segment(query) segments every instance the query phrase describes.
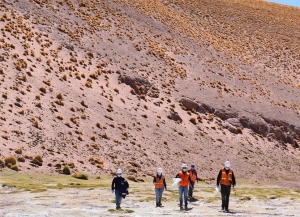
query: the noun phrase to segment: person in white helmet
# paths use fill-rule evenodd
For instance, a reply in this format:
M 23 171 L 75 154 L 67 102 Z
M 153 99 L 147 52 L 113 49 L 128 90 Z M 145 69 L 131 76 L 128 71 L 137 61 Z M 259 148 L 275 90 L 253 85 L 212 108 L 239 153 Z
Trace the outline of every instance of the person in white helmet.
M 182 205 L 183 205 L 182 195 L 184 195 L 184 199 L 185 207 L 186 211 L 188 208 L 188 187 L 190 180 L 191 182 L 189 172 L 187 170 L 187 164 L 182 164 L 182 170 L 177 174 L 175 178 L 180 178 L 181 180 L 179 187 L 179 193 L 180 209 L 183 209 Z
M 229 212 L 229 200 L 231 188 L 232 185 L 233 190 L 236 184 L 236 182 L 235 177 L 233 171 L 230 167 L 230 162 L 228 161 L 227 160 L 224 164 L 224 168 L 221 169 L 218 175 L 217 180 L 217 187 L 218 189 L 220 184 L 221 185 L 221 189 L 222 205 L 222 210 L 225 212 Z
M 162 206 L 161 199 L 162 201 L 162 196 L 164 189 L 167 190 L 167 188 L 165 178 L 162 174 L 162 168 L 158 168 L 157 170 L 157 174 L 158 175 L 154 176 L 153 182 L 155 186 L 156 200 L 156 207 Z
M 115 193 L 116 207 L 116 209 L 121 209 L 121 205 L 122 197 L 125 198 L 125 194 L 129 192 L 127 190 L 129 187 L 129 185 L 127 181 L 122 176 L 122 170 L 120 169 L 118 169 L 116 175 L 113 180 L 112 183 L 111 190 L 112 188 L 112 193 Z

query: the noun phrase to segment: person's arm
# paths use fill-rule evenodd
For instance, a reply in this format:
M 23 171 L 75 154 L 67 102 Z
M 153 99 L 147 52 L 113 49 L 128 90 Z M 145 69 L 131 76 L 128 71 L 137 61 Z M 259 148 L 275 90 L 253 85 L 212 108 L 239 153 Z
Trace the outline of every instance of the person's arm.
M 220 179 L 222 174 L 222 170 L 220 170 L 217 178 L 217 186 L 219 186 Z
M 233 187 L 237 184 L 236 183 L 235 177 L 233 171 L 232 174 L 232 185 Z
M 167 190 L 167 188 L 165 178 L 164 178 L 163 182 L 165 190 Z
M 153 184 L 157 183 L 156 182 L 156 178 L 157 177 L 153 176 L 154 180 L 153 178 Z
M 115 177 L 112 182 L 111 189 L 113 192 L 115 188 Z
M 201 180 L 200 179 L 199 180 L 196 170 L 195 173 L 197 182 Z
M 175 177 L 176 178 L 180 178 L 179 172 Z

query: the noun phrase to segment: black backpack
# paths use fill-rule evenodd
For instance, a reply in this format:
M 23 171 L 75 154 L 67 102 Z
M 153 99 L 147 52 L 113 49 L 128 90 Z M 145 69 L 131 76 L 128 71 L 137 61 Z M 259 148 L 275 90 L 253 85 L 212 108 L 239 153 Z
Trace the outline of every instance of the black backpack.
M 128 190 L 128 186 L 129 186 L 127 181 L 125 179 L 121 181 L 120 194 L 123 198 L 127 197 L 125 196 L 129 194 Z

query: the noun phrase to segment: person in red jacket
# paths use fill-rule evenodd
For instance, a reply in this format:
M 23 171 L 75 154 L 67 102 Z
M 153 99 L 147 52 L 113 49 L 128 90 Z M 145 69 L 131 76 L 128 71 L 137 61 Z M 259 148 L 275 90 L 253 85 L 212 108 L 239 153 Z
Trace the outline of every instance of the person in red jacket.
M 181 180 L 179 188 L 179 193 L 180 209 L 183 209 L 182 205 L 183 205 L 182 195 L 184 195 L 184 199 L 185 207 L 186 211 L 188 208 L 188 186 L 190 181 L 190 177 L 188 172 L 187 169 L 187 164 L 182 164 L 182 170 L 177 174 L 175 178 L 180 178 Z
M 188 170 L 190 177 L 189 187 L 188 191 L 188 195 L 190 199 L 193 199 L 193 195 L 194 185 L 196 181 L 198 182 L 200 180 L 197 175 L 197 171 L 195 169 L 195 164 L 191 164 L 191 168 L 192 169 Z
M 218 189 L 220 184 L 221 186 L 222 204 L 222 210 L 225 212 L 229 212 L 229 208 L 228 210 L 229 204 L 229 200 L 231 188 L 232 185 L 233 190 L 236 184 L 236 182 L 235 177 L 233 171 L 230 167 L 230 162 L 228 161 L 227 160 L 224 164 L 224 168 L 222 168 L 219 172 L 217 179 L 217 187 Z
M 167 190 L 167 188 L 165 178 L 162 174 L 162 168 L 158 168 L 157 170 L 157 174 L 154 178 L 153 182 L 155 186 L 156 200 L 156 207 L 162 206 L 161 199 L 162 201 L 162 196 L 164 189 Z

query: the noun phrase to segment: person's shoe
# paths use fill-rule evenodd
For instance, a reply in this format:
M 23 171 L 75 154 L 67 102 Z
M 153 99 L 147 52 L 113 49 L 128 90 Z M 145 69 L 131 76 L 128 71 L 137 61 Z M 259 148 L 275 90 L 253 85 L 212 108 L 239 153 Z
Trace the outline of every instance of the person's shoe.
M 121 209 L 120 205 L 117 205 L 116 207 L 117 211 L 119 209 Z
M 188 210 L 188 208 L 189 207 L 185 206 L 185 210 Z
M 225 209 L 224 212 L 229 213 L 229 210 L 227 209 Z

